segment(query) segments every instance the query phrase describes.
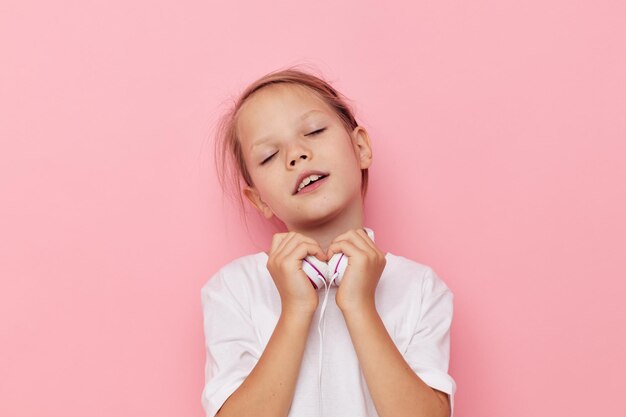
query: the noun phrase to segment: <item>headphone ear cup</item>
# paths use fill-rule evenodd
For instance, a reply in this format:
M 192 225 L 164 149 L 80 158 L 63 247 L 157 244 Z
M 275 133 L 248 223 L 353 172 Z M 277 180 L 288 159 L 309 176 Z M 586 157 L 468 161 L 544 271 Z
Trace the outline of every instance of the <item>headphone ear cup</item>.
M 339 286 L 345 271 L 348 265 L 348 257 L 344 254 L 340 252 L 333 255 L 330 260 L 326 263 L 311 255 L 306 256 L 303 262 L 302 268 L 314 287 L 318 290 L 325 287 L 325 283 L 329 284 L 334 274 L 338 274 L 332 282 L 332 285 Z M 372 229 L 364 226 L 364 229 L 372 241 L 374 241 L 374 233 Z
M 348 257 L 341 253 L 337 253 L 332 256 L 328 263 L 329 273 L 329 279 L 332 279 L 332 276 L 336 273 L 339 275 L 334 279 L 333 284 L 339 286 L 342 279 L 344 273 L 348 264 Z
M 318 290 L 325 287 L 324 283 L 326 274 L 328 269 L 328 265 L 322 261 L 313 256 L 309 255 L 303 260 L 302 268 L 314 287 Z

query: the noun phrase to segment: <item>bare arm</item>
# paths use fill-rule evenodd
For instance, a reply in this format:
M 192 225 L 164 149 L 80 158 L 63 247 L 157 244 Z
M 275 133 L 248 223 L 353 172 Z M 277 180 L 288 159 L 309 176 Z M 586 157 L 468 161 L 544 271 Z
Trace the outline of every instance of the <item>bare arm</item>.
M 240 417 L 261 417 L 265 416 L 278 417 L 287 416 L 291 405 L 311 322 L 314 312 L 292 311 L 283 310 L 272 335 L 264 351 L 256 365 L 248 376 L 240 386 L 226 401 L 216 416 L 223 417 L 235 416 Z
M 282 312 L 274 331 L 266 347 L 255 366 L 240 386 L 224 403 L 218 413 L 219 417 L 286 417 L 289 412 L 292 402 L 311 323 L 319 301 L 318 294 L 302 269 L 302 260 L 308 255 L 316 256 L 321 260 L 327 260 L 318 244 L 312 239 L 295 232 L 274 234 L 267 267 L 280 295 Z
M 343 252 L 349 257 L 349 266 L 346 270 L 336 296 L 337 305 L 341 309 L 374 404 L 380 417 L 450 417 L 450 407 L 448 395 L 430 387 L 415 373 L 396 347 L 376 309 L 375 302 L 376 287 L 386 264 L 386 256 L 375 244 L 363 229 L 354 229 L 337 236 L 328 248 L 328 258 L 334 253 Z
M 383 417 L 446 417 L 450 415 L 448 394 L 433 389 L 425 383 L 417 376 L 406 362 L 396 347 L 388 333 L 374 305 L 369 306 L 344 312 L 344 317 L 371 395 L 379 415 Z

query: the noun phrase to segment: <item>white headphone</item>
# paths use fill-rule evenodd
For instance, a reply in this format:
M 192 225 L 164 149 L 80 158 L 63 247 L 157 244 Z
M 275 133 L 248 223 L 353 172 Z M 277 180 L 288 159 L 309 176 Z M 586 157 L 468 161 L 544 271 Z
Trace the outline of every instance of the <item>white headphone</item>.
M 339 285 L 348 264 L 348 258 L 342 253 L 335 253 L 328 262 L 324 262 L 314 256 L 309 255 L 304 259 L 302 268 L 315 288 L 319 290 L 331 285 Z M 364 229 L 372 241 L 374 241 L 374 233 L 372 229 L 364 227 Z

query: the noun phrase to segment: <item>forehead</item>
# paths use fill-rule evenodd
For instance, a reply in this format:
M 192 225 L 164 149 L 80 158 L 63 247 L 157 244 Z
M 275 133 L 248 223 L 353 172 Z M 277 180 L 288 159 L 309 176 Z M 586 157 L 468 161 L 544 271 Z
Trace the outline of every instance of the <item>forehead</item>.
M 272 127 L 285 123 L 294 124 L 301 120 L 302 115 L 312 110 L 317 110 L 332 115 L 333 111 L 317 93 L 307 87 L 295 84 L 281 83 L 264 87 L 251 95 L 241 107 L 237 115 L 237 126 L 238 135 L 242 141 L 252 139 L 271 132 Z

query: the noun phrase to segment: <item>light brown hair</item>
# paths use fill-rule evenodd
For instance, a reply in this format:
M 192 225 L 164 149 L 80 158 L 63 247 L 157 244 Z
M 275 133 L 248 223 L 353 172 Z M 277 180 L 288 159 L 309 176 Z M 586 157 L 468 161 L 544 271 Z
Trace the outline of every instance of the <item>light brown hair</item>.
M 263 88 L 273 84 L 286 83 L 294 84 L 306 87 L 319 96 L 336 114 L 341 120 L 347 132 L 351 133 L 358 125 L 352 110 L 347 103 L 347 98 L 335 89 L 320 76 L 293 67 L 269 73 L 249 85 L 233 103 L 230 108 L 219 121 L 216 138 L 214 157 L 219 181 L 225 193 L 231 192 L 244 209 L 244 203 L 242 195 L 242 179 L 249 187 L 254 185 L 246 166 L 239 138 L 237 134 L 237 119 L 239 111 L 242 106 L 251 95 Z M 362 180 L 361 193 L 364 200 L 367 191 L 368 179 L 368 169 L 363 169 L 361 174 Z

